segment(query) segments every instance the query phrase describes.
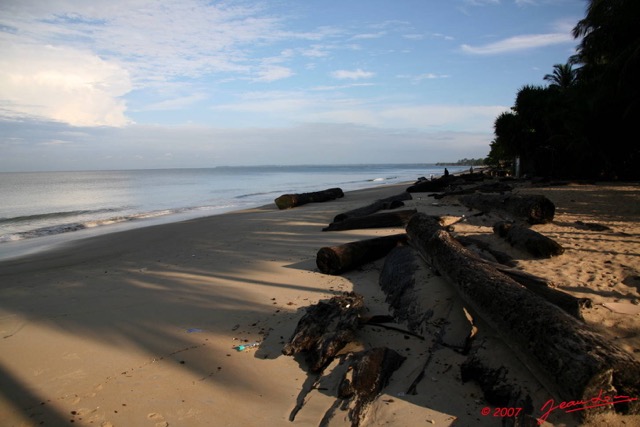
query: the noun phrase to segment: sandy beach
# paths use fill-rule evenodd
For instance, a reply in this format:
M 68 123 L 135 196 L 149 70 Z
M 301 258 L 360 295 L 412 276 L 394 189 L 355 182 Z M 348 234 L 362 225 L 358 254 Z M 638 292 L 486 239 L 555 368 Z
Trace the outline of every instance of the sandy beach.
M 320 379 L 308 373 L 301 358 L 282 355 L 282 349 L 308 306 L 348 290 L 364 295 L 366 310 L 371 315 L 390 313 L 378 280 L 384 259 L 339 276 L 321 274 L 315 263 L 319 248 L 405 231 L 401 228 L 322 232 L 334 215 L 404 191 L 406 184 L 349 192 L 341 199 L 279 211 L 275 204 L 255 209 L 100 236 L 0 264 L 0 426 L 70 425 L 95 426 L 348 426 L 347 412 L 337 408 L 338 367 L 333 364 Z M 481 237 L 518 260 L 518 268 L 553 281 L 560 290 L 593 300 L 593 307 L 582 310 L 586 321 L 613 343 L 640 359 L 640 184 L 602 183 L 539 187 L 522 185 L 515 192 L 546 195 L 556 206 L 554 222 L 533 227 L 564 246 L 565 254 L 547 259 L 533 259 L 492 235 L 493 218 L 487 216 L 455 224 L 455 234 Z M 460 380 L 460 365 L 467 357 L 450 348 L 433 349 L 430 342 L 389 328 L 366 326 L 361 329 L 354 349 L 384 345 L 407 357 L 380 396 L 369 407 L 361 425 L 497 426 L 502 419 L 481 414 L 489 406 L 477 384 Z M 541 415 L 539 408 L 552 396 L 514 356 L 494 332 L 479 327 L 479 338 L 490 356 L 509 367 L 511 377 L 530 393 L 535 415 Z M 457 218 L 470 212 L 453 198 L 437 200 L 416 192 L 406 206 L 430 214 Z M 441 277 L 427 274 L 433 294 L 449 304 L 462 304 L 451 286 Z M 606 414 L 588 425 L 640 425 L 640 416 Z M 555 411 L 545 425 L 578 425 L 575 418 Z M 430 361 L 414 395 L 405 391 L 423 369 L 427 356 Z M 239 352 L 234 347 L 255 342 L 260 345 Z M 301 400 L 303 404 L 291 422 L 292 411 Z M 586 224 L 601 224 L 607 229 L 594 230 Z

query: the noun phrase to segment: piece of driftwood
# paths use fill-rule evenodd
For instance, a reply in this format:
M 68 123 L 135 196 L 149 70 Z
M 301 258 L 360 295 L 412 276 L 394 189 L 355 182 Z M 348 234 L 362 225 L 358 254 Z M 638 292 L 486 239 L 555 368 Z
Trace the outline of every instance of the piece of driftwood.
M 405 210 L 381 213 L 360 217 L 349 218 L 339 222 L 333 222 L 328 227 L 324 227 L 322 231 L 339 231 L 357 229 L 384 228 L 391 227 L 404 227 L 407 223 L 413 214 L 417 212 L 416 208 Z
M 407 242 L 407 237 L 406 233 L 397 234 L 352 242 L 337 246 L 323 247 L 318 251 L 316 258 L 316 264 L 321 273 L 326 274 L 337 275 L 383 257 L 389 253 L 393 248 Z
M 407 359 L 395 351 L 386 347 L 378 347 L 354 354 L 354 360 L 339 386 L 338 398 L 354 403 L 348 412 L 352 427 L 358 427 L 364 416 L 366 408 L 379 395 L 389 382 L 392 375 L 402 364 Z
M 516 267 L 516 260 L 510 255 L 504 252 L 493 249 L 489 244 L 479 239 L 467 236 L 456 236 L 456 239 L 466 247 L 471 249 L 478 253 L 481 257 L 490 261 L 499 263 L 509 267 Z
M 449 191 L 440 194 L 436 194 L 428 195 L 436 198 L 434 199 L 439 199 L 450 196 L 455 196 L 468 194 L 472 194 L 477 192 L 486 193 L 503 193 L 512 191 L 513 187 L 505 183 L 501 182 L 491 183 L 483 184 L 468 188 L 464 189 Z
M 531 229 L 508 221 L 500 221 L 494 224 L 493 229 L 494 233 L 507 241 L 512 246 L 525 251 L 537 258 L 548 258 L 563 254 L 565 250 L 561 245 L 554 240 Z
M 346 344 L 354 340 L 356 331 L 360 324 L 359 319 L 364 306 L 363 297 L 353 292 L 332 297 L 329 301 L 320 301 L 316 304 L 306 308 L 306 313 L 300 320 L 292 336 L 282 350 L 284 355 L 294 355 L 300 353 L 304 353 L 311 372 L 321 372 L 325 367 Z
M 451 175 L 446 176 L 442 176 L 436 179 L 428 180 L 420 180 L 416 182 L 412 185 L 408 187 L 406 191 L 410 193 L 419 192 L 440 192 L 444 191 L 458 179 Z
M 480 210 L 485 212 L 496 211 L 504 211 L 514 216 L 515 218 L 524 220 L 531 224 L 542 224 L 551 222 L 555 214 L 555 205 L 547 197 L 540 195 L 499 195 L 474 193 L 476 194 L 464 195 L 459 198 L 460 202 L 469 208 Z
M 330 188 L 322 191 L 296 194 L 284 194 L 275 199 L 275 203 L 280 210 L 287 209 L 310 203 L 319 202 L 324 202 L 344 197 L 343 189 L 337 188 Z
M 416 214 L 409 223 L 407 229 L 411 244 L 415 246 L 432 267 L 453 284 L 470 308 L 505 339 L 522 359 L 528 367 L 553 389 L 557 390 L 566 401 L 589 400 L 600 393 L 635 397 L 640 395 L 640 364 L 630 355 L 610 342 L 581 322 L 500 272 L 488 263 L 481 261 L 467 250 L 447 232 L 439 228 L 437 223 L 424 214 Z M 635 400 L 615 405 L 615 410 L 623 413 L 640 414 L 640 402 Z M 591 409 L 585 409 L 584 415 L 590 414 Z M 604 410 L 614 410 L 610 407 Z
M 411 196 L 408 192 L 404 192 L 397 195 L 382 199 L 377 200 L 369 205 L 342 213 L 334 217 L 333 222 L 337 223 L 349 218 L 366 216 L 377 212 L 381 210 L 386 210 L 395 209 L 404 206 L 404 200 L 411 200 Z

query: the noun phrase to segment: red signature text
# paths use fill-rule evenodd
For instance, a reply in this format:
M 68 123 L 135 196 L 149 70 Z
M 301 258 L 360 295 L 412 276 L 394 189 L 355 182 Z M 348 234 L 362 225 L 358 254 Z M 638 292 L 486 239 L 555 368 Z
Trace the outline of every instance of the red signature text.
M 602 396 L 602 390 L 600 390 L 599 394 L 592 398 L 584 400 L 568 401 L 564 401 L 556 405 L 554 400 L 550 399 L 541 407 L 542 415 L 538 419 L 538 425 L 540 425 L 547 420 L 548 416 L 554 411 L 558 409 L 564 410 L 565 413 L 569 413 L 581 411 L 603 406 L 615 405 L 620 403 L 636 401 L 639 398 L 632 398 L 628 396 L 624 396 L 620 395 L 616 396 Z

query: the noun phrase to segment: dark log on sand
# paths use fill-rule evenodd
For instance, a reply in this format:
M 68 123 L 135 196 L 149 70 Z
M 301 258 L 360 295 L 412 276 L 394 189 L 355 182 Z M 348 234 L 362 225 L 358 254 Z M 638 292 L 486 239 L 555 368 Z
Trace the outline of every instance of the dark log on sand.
M 548 258 L 560 255 L 564 253 L 564 248 L 554 240 L 535 231 L 525 227 L 506 221 L 500 221 L 493 225 L 494 233 L 503 238 L 513 246 L 525 251 L 538 258 Z
M 516 262 L 512 256 L 506 253 L 494 249 L 487 243 L 481 240 L 472 237 L 464 236 L 456 236 L 456 239 L 466 247 L 471 248 L 474 252 L 478 253 L 481 257 L 490 261 L 499 263 L 509 267 L 516 267 Z
M 328 201 L 344 197 L 343 191 L 339 188 L 331 188 L 326 190 L 315 192 L 295 194 L 285 194 L 275 199 L 275 203 L 280 210 L 287 209 L 310 203 Z
M 326 274 L 336 275 L 358 267 L 362 265 L 376 260 L 385 256 L 394 248 L 399 245 L 406 244 L 407 240 L 406 233 L 392 235 L 352 242 L 337 246 L 327 247 L 323 247 L 317 252 L 316 263 L 321 273 Z
M 300 320 L 291 338 L 282 351 L 286 356 L 304 352 L 311 372 L 320 372 L 346 344 L 354 340 L 356 331 L 359 326 L 360 315 L 364 305 L 363 296 L 350 292 L 332 298 L 327 301 L 321 301 L 314 305 L 306 308 L 306 313 Z
M 324 227 L 322 231 L 337 231 L 357 229 L 383 228 L 392 227 L 404 227 L 412 216 L 418 211 L 414 209 L 400 211 L 388 212 L 359 217 L 349 218 L 339 222 L 333 222 L 328 227 Z
M 429 195 L 436 199 L 440 199 L 449 196 L 455 196 L 468 194 L 472 194 L 477 192 L 486 193 L 503 193 L 512 191 L 513 187 L 505 183 L 499 182 L 494 182 L 496 183 L 483 184 L 465 189 L 450 191 L 440 194 Z
M 338 398 L 355 402 L 349 413 L 352 427 L 358 427 L 364 416 L 366 407 L 379 395 L 389 382 L 392 375 L 402 364 L 407 359 L 393 350 L 385 347 L 377 347 L 354 355 L 355 360 L 351 364 L 352 369 L 347 371 L 339 386 Z
M 410 193 L 419 192 L 439 192 L 444 191 L 458 179 L 450 175 L 448 176 L 443 176 L 439 178 L 431 180 L 421 180 L 416 182 L 412 185 L 405 190 Z
M 486 212 L 498 210 L 507 212 L 519 219 L 523 219 L 531 224 L 544 224 L 552 221 L 555 213 L 555 206 L 547 197 L 540 195 L 501 195 L 479 194 L 474 194 L 462 196 L 459 199 L 462 204 L 470 208 Z
M 349 211 L 337 215 L 333 220 L 333 222 L 340 222 L 346 219 L 356 217 L 360 217 L 372 214 L 381 210 L 395 209 L 404 206 L 404 200 L 411 200 L 411 195 L 407 192 L 403 192 L 403 193 L 383 199 L 378 200 L 369 205 Z
M 581 322 L 527 289 L 485 262 L 480 262 L 427 215 L 416 214 L 406 228 L 412 243 L 431 266 L 454 285 L 463 299 L 475 313 L 503 337 L 525 364 L 552 390 L 557 390 L 566 401 L 586 401 L 598 396 L 626 396 L 637 398 L 640 394 L 640 364 L 630 355 L 610 342 Z M 599 409 L 632 414 L 640 414 L 640 401 L 634 400 L 616 404 L 583 411 L 582 415 L 588 415 Z

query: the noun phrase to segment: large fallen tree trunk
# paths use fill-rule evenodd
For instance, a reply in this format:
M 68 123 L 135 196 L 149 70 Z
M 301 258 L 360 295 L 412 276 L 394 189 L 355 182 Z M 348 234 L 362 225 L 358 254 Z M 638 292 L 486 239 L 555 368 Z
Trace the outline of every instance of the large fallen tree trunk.
M 539 224 L 548 223 L 553 220 L 555 212 L 555 205 L 547 197 L 540 195 L 503 195 L 481 194 L 474 194 L 462 196 L 459 199 L 462 204 L 470 208 L 486 212 L 498 210 L 507 212 L 519 219 L 525 220 L 531 224 Z
M 493 225 L 494 233 L 503 238 L 513 246 L 525 251 L 538 258 L 548 258 L 560 255 L 564 253 L 564 248 L 554 240 L 535 231 L 525 227 L 506 221 L 501 221 Z
M 322 231 L 337 231 L 357 229 L 383 228 L 390 227 L 404 227 L 412 216 L 418 211 L 414 209 L 400 211 L 388 212 L 359 217 L 349 218 L 339 222 L 333 222 L 328 227 L 324 227 Z
M 342 221 L 349 218 L 366 216 L 382 210 L 395 209 L 404 206 L 404 200 L 411 200 L 411 195 L 407 192 L 403 192 L 403 193 L 383 199 L 377 200 L 371 204 L 366 206 L 342 213 L 337 215 L 333 220 L 334 223 Z
M 292 355 L 303 352 L 306 356 L 306 360 L 309 365 L 309 370 L 313 372 L 320 372 L 346 344 L 354 340 L 356 331 L 360 324 L 360 314 L 364 307 L 363 296 L 350 292 L 332 298 L 327 301 L 320 301 L 315 305 L 307 307 L 305 315 L 301 318 L 291 338 L 282 351 L 284 355 Z
M 331 188 L 326 190 L 315 192 L 295 194 L 285 194 L 275 199 L 275 203 L 280 210 L 291 208 L 309 203 L 331 201 L 345 196 L 343 192 L 340 188 Z
M 636 397 L 640 395 L 640 364 L 633 357 L 592 330 L 586 325 L 545 300 L 471 254 L 448 233 L 440 228 L 438 222 L 423 214 L 416 214 L 406 228 L 411 242 L 434 268 L 454 285 L 463 299 L 476 314 L 497 331 L 531 369 L 540 375 L 540 379 L 558 391 L 568 401 L 587 401 L 600 395 Z M 636 414 L 640 413 L 640 401 L 634 400 L 593 409 L 585 408 L 585 415 L 601 409 Z
M 317 252 L 316 263 L 320 271 L 324 274 L 336 275 L 358 267 L 366 263 L 374 261 L 387 255 L 396 246 L 407 243 L 407 236 L 405 233 L 397 234 L 347 243 L 342 245 L 322 248 Z

